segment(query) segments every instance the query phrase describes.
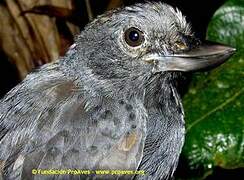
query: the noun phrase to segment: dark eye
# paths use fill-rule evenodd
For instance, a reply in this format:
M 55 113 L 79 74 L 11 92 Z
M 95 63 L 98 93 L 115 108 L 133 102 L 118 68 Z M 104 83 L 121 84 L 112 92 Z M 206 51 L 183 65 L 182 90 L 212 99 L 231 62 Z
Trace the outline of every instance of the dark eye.
M 135 47 L 141 45 L 144 41 L 144 36 L 143 31 L 142 33 L 139 29 L 132 27 L 128 29 L 125 32 L 125 40 L 127 44 L 133 47 Z

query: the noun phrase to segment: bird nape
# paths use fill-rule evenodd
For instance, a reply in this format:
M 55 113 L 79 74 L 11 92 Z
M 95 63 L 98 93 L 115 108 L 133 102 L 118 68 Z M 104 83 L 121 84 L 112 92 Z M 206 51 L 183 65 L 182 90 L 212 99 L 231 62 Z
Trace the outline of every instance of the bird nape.
M 90 179 L 94 178 L 111 179 L 150 179 L 154 180 L 171 178 L 177 166 L 178 160 L 184 141 L 185 132 L 184 121 L 184 114 L 179 94 L 176 87 L 184 72 L 203 70 L 219 65 L 229 58 L 233 53 L 235 49 L 222 45 L 208 42 L 204 44 L 195 38 L 190 26 L 180 11 L 162 3 L 146 3 L 138 4 L 105 13 L 86 26 L 64 57 L 57 62 L 45 65 L 38 70 L 28 75 L 24 81 L 11 90 L 0 102 L 0 152 L 1 172 L 3 179 Z M 102 175 L 95 170 L 104 170 Z M 82 171 L 76 170 L 88 170 L 86 174 Z M 116 175 L 111 175 L 117 172 L 121 172 Z

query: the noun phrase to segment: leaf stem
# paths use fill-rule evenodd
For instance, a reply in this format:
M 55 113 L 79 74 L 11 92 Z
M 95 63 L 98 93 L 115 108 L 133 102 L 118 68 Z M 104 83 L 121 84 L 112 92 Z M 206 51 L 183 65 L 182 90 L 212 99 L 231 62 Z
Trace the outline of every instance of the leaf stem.
M 87 12 L 89 20 L 90 21 L 92 21 L 94 17 L 93 14 L 91 7 L 90 2 L 89 0 L 85 0 L 86 8 L 87 8 Z

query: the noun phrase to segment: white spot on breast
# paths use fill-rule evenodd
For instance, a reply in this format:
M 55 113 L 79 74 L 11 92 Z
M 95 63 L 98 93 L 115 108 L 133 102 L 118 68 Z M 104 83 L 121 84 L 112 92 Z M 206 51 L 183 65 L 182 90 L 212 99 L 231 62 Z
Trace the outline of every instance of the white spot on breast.
M 22 165 L 24 161 L 24 156 L 20 155 L 17 159 L 14 164 L 13 170 L 17 170 L 21 165 L 22 167 Z

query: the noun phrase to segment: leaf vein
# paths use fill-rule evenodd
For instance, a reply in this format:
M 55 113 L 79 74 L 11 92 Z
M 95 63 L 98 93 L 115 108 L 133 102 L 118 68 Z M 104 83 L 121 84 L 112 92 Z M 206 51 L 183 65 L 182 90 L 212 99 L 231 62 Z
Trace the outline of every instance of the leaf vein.
M 187 127 L 186 132 L 187 132 L 194 126 L 200 122 L 204 119 L 211 115 L 212 114 L 221 109 L 225 106 L 232 102 L 233 101 L 243 92 L 244 88 L 242 88 L 237 92 L 230 98 L 225 101 L 215 108 L 204 115 L 196 120 L 191 124 Z

